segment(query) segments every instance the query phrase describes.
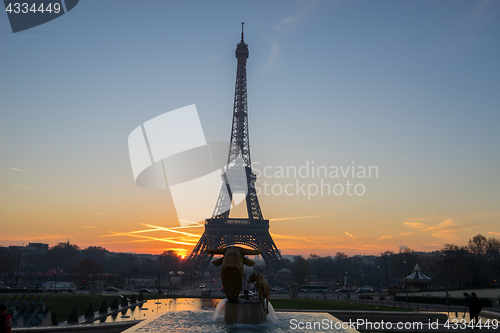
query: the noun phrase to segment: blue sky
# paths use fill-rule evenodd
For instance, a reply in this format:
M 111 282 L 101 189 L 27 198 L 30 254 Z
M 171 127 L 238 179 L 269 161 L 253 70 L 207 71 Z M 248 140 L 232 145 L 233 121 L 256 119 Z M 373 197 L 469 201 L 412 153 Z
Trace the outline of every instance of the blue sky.
M 146 191 L 133 184 L 126 139 L 135 127 L 159 114 L 195 103 L 208 141 L 229 140 L 236 65 L 234 50 L 240 36 L 240 22 L 245 21 L 245 41 L 249 44 L 248 79 L 250 136 L 253 161 L 272 166 L 303 165 L 310 160 L 319 165 L 378 165 L 380 178 L 365 180 L 367 192 L 361 197 L 260 196 L 265 218 L 319 216 L 315 218 L 271 223 L 278 247 L 325 254 L 341 250 L 351 253 L 366 253 L 406 246 L 425 250 L 438 249 L 448 242 L 463 244 L 478 232 L 490 237 L 500 233 L 498 202 L 500 193 L 499 114 L 500 3 L 492 1 L 376 1 L 203 2 L 82 0 L 71 12 L 41 26 L 12 35 L 6 14 L 0 16 L 0 143 L 0 190 L 2 223 L 11 226 L 11 233 L 0 240 L 0 246 L 37 240 L 52 243 L 69 238 L 86 246 L 99 243 L 110 249 L 147 251 L 145 243 L 129 244 L 130 237 L 105 237 L 110 231 L 129 232 L 142 228 L 139 223 L 152 222 L 174 228 L 177 219 L 168 192 Z M 174 245 L 159 240 L 152 251 Z M 307 240 L 293 240 L 300 234 Z M 291 181 L 270 179 L 277 183 Z

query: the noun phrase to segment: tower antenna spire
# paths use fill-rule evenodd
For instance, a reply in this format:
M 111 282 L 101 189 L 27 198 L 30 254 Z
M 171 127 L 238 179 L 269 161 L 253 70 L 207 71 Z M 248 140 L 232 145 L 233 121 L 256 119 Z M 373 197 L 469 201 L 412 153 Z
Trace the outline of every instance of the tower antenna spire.
M 240 23 L 242 24 L 242 29 L 241 38 L 241 42 L 245 41 L 244 40 L 244 22 Z

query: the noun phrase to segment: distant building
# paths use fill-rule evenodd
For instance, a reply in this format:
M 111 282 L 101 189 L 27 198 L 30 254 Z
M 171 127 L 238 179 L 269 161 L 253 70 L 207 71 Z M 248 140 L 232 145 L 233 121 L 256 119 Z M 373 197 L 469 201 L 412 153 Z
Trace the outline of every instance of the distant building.
M 277 273 L 278 278 L 281 279 L 286 280 L 291 279 L 292 275 L 290 270 L 286 268 L 281 268 Z
M 30 250 L 38 251 L 43 252 L 48 251 L 49 247 L 49 245 L 48 244 L 40 243 L 29 243 L 27 247 L 26 248 Z
M 40 243 L 30 243 L 24 247 L 24 243 L 22 246 L 10 246 L 7 248 L 11 251 L 26 253 L 36 253 L 43 254 L 48 251 L 49 247 L 49 245 L 48 244 Z

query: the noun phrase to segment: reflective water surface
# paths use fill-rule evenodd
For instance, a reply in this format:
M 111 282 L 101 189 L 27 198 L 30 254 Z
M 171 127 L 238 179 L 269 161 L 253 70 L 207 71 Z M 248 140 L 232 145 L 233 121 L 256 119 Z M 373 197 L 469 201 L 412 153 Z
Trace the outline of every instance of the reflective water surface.
M 167 333 L 180 332 L 233 332 L 244 333 L 257 332 L 270 333 L 293 332 L 345 332 L 353 333 L 358 331 L 351 329 L 337 329 L 331 323 L 339 322 L 336 318 L 326 313 L 277 312 L 277 322 L 273 324 L 245 325 L 241 324 L 229 325 L 225 323 L 222 319 L 212 320 L 214 310 L 200 310 L 198 311 L 172 311 L 159 315 L 158 317 L 139 324 L 124 332 L 125 333 L 148 332 L 163 332 Z M 309 329 L 305 329 L 308 322 L 312 325 L 316 324 L 316 328 Z M 327 325 L 328 322 L 329 328 L 320 325 Z M 299 329 L 299 327 L 304 327 L 304 329 Z
M 185 298 L 170 298 L 168 299 L 155 299 L 149 300 L 141 306 L 136 306 L 106 317 L 95 321 L 97 323 L 119 322 L 132 320 L 147 319 L 155 317 L 167 311 L 194 311 L 206 309 L 213 309 L 212 312 L 213 312 L 221 300 L 219 299 Z

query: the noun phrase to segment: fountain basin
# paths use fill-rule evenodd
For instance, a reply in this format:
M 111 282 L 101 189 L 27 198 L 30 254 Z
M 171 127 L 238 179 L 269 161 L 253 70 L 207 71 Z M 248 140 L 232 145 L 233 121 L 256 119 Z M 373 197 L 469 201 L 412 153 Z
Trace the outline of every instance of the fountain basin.
M 212 332 L 233 333 L 237 331 L 239 333 L 253 333 L 257 332 L 262 333 L 303 332 L 325 332 L 325 329 L 313 329 L 309 330 L 293 329 L 294 323 L 317 322 L 329 321 L 338 322 L 339 320 L 327 313 L 314 313 L 282 312 L 276 313 L 276 323 L 267 322 L 262 324 L 231 324 L 227 323 L 221 318 L 213 320 L 214 310 L 200 310 L 198 311 L 170 311 L 159 315 L 155 318 L 148 319 L 126 330 L 122 333 L 140 333 L 144 332 L 153 333 L 171 333 L 186 332 L 203 333 Z M 353 329 L 341 330 L 333 329 L 326 330 L 327 332 L 348 333 L 359 332 Z
M 267 322 L 267 316 L 262 307 L 262 305 L 259 301 L 243 300 L 237 303 L 231 302 L 226 302 L 224 309 L 224 321 L 229 324 L 261 324 Z
M 256 299 L 242 299 L 238 302 L 231 302 L 224 298 L 218 305 L 212 317 L 213 321 L 222 318 L 228 324 L 262 324 L 268 322 L 273 323 L 276 321 L 274 309 L 273 309 L 271 304 L 269 304 L 269 315 L 265 312 L 261 302 Z

